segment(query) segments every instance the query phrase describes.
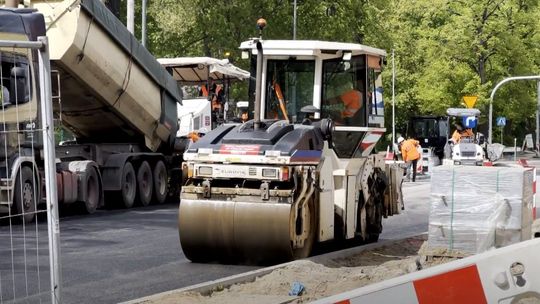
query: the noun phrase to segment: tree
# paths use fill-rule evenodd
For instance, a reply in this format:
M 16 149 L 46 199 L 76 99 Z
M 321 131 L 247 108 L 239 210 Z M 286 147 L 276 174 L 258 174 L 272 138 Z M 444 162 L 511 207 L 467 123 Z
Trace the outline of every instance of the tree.
M 481 121 L 486 122 L 489 95 L 495 83 L 509 76 L 538 74 L 540 64 L 539 3 L 534 0 L 302 0 L 298 0 L 297 39 L 326 40 L 361 43 L 388 50 L 395 49 L 397 68 L 396 96 L 399 129 L 403 131 L 410 116 L 418 114 L 444 114 L 448 107 L 462 106 L 462 96 L 472 94 L 480 96 L 477 103 L 484 115 Z M 241 42 L 259 34 L 254 23 L 260 16 L 267 19 L 268 25 L 264 32 L 264 39 L 292 39 L 293 7 L 291 0 L 151 0 L 148 9 L 148 49 L 158 57 L 191 56 L 207 56 L 223 58 L 227 52 L 232 62 L 246 69 L 249 62 L 240 60 L 239 46 Z M 536 83 L 510 83 L 501 89 L 494 104 L 495 114 L 507 116 L 513 135 L 520 136 L 533 127 L 536 91 Z M 384 73 L 386 101 L 390 98 L 390 71 L 388 67 Z
M 538 62 L 534 62 L 538 48 L 538 39 L 535 43 L 532 37 L 537 37 L 538 4 L 534 1 L 507 0 L 461 1 L 420 1 L 395 1 L 396 8 L 392 22 L 400 29 L 399 33 L 393 36 L 394 45 L 400 57 L 399 69 L 402 75 L 398 75 L 399 82 L 398 97 L 400 109 L 417 110 L 403 103 L 416 104 L 418 112 L 425 114 L 441 114 L 449 106 L 462 106 L 461 99 L 463 95 L 474 94 L 479 96 L 478 106 L 487 116 L 487 102 L 493 85 L 507 76 L 538 73 Z M 530 85 L 513 84 L 500 91 L 500 98 L 508 102 L 495 104 L 495 112 L 508 117 L 512 122 L 512 131 L 516 136 L 520 132 L 514 127 L 530 125 L 534 104 L 534 94 Z M 404 81 L 401 76 L 408 77 Z

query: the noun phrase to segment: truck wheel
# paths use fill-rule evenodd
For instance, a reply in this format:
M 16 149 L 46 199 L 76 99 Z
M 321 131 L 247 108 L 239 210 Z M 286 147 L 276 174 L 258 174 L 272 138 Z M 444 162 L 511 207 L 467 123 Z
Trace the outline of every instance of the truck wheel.
M 153 183 L 152 172 L 149 164 L 147 161 L 143 161 L 139 167 L 137 171 L 137 175 L 138 201 L 143 206 L 147 206 L 150 204 L 152 197 Z
M 122 176 L 122 183 L 121 196 L 123 207 L 127 208 L 131 208 L 133 205 L 135 200 L 136 194 L 137 183 L 135 173 L 133 166 L 130 162 L 126 162 L 123 169 Z
M 86 200 L 84 203 L 84 211 L 89 214 L 91 214 L 95 212 L 99 204 L 100 200 L 101 194 L 98 176 L 96 170 L 92 168 L 86 172 L 86 183 L 87 195 Z
M 32 171 L 32 169 L 27 166 L 22 166 L 16 177 L 14 192 L 14 210 L 16 215 L 20 215 L 17 218 L 25 223 L 30 223 L 35 220 L 35 216 L 37 201 L 39 198 L 37 194 L 39 194 L 37 181 Z
M 163 161 L 159 160 L 156 164 L 153 171 L 154 198 L 156 203 L 160 204 L 164 203 L 167 197 L 168 189 L 168 181 L 167 170 L 165 165 Z

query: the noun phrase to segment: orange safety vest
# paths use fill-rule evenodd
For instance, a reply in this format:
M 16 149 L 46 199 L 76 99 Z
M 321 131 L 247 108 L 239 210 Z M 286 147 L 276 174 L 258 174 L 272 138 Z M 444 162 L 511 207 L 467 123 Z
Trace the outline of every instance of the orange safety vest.
M 419 141 L 413 139 L 409 139 L 402 142 L 401 148 L 402 156 L 404 161 L 410 161 L 415 160 L 420 158 L 420 155 L 417 149 L 418 145 L 419 145 Z
M 214 92 L 214 93 L 211 104 L 212 104 L 212 110 L 221 110 L 221 104 L 218 99 L 218 97 L 222 88 L 221 86 L 216 86 L 216 92 Z
M 342 117 L 346 118 L 347 117 L 353 117 L 357 111 L 361 108 L 362 104 L 362 96 L 360 92 L 356 90 L 349 90 L 340 96 L 343 103 L 345 107 L 345 109 L 342 113 Z
M 452 136 L 452 141 L 456 144 L 458 144 L 461 140 L 462 137 L 474 137 L 474 132 L 473 134 L 472 130 L 467 128 L 468 129 L 466 129 L 462 131 L 455 130 Z
M 202 96 L 207 97 L 208 97 L 208 91 L 206 87 L 206 85 L 201 85 L 201 92 Z

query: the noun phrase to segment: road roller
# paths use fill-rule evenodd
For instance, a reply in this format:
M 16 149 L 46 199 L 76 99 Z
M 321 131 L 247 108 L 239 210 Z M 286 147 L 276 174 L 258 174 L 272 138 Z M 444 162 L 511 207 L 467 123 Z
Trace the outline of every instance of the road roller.
M 354 241 L 375 242 L 382 230 L 382 218 L 399 213 L 403 208 L 401 189 L 403 170 L 399 165 L 385 160 L 385 153 L 376 153 L 375 146 L 385 133 L 381 73 L 387 53 L 383 50 L 359 44 L 323 41 L 281 40 L 266 40 L 256 38 L 241 43 L 242 57 L 250 60 L 252 75 L 249 87 L 251 120 L 241 124 L 225 124 L 208 133 L 186 149 L 182 166 L 183 180 L 179 210 L 179 233 L 182 250 L 187 258 L 194 262 L 270 263 L 308 257 L 319 243 Z

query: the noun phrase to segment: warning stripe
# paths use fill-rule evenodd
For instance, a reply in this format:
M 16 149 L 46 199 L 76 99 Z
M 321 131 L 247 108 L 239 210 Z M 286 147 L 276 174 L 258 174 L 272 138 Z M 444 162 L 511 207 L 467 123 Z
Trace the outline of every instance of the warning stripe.
M 246 155 L 258 155 L 260 151 L 260 145 L 235 145 L 223 144 L 225 145 L 221 145 L 219 150 L 219 154 L 227 154 Z
M 476 264 L 468 267 L 467 267 L 450 272 L 419 280 L 413 282 L 419 303 L 433 303 L 442 304 L 465 303 L 472 303 L 481 304 L 487 303 Z
M 365 156 L 369 155 L 375 146 L 376 144 L 384 133 L 385 132 L 375 131 L 371 131 L 366 133 L 360 143 L 360 147 L 362 151 L 362 155 Z
M 316 300 L 313 304 L 342 303 L 354 304 L 371 303 L 427 304 L 470 303 L 508 303 L 523 299 L 537 299 L 540 288 L 540 263 L 538 263 L 538 252 L 540 252 L 540 237 L 496 249 L 426 269 L 376 283 L 322 299 Z
M 398 285 L 382 290 L 345 300 L 334 302 L 336 304 L 386 303 L 390 300 L 394 300 L 399 299 L 399 303 L 408 303 L 429 304 L 433 303 L 440 304 L 469 303 L 481 304 L 488 303 L 482 284 L 478 270 L 476 265 L 469 266 L 444 273 Z

